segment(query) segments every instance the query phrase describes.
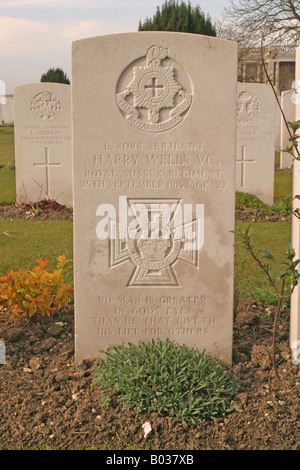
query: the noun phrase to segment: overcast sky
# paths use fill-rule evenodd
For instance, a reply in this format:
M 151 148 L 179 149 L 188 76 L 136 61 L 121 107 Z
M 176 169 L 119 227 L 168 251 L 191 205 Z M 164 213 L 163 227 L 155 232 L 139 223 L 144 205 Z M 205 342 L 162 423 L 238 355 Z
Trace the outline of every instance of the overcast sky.
M 11 94 L 15 85 L 40 82 L 40 76 L 50 68 L 61 67 L 70 78 L 71 59 L 70 54 L 72 40 L 108 34 L 137 31 L 139 21 L 154 15 L 157 7 L 163 4 L 165 0 L 0 0 L 0 79 L 6 83 L 6 93 Z M 221 17 L 224 7 L 229 5 L 229 0 L 191 0 L 192 6 L 199 5 L 203 12 L 210 15 L 213 20 Z

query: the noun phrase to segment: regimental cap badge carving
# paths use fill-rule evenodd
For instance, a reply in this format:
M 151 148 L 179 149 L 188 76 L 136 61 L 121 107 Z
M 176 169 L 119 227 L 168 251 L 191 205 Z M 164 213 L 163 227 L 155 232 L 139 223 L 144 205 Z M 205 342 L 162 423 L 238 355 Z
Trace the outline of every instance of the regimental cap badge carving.
M 237 94 L 237 117 L 238 121 L 243 121 L 247 122 L 253 120 L 258 114 L 260 110 L 260 103 L 257 97 L 252 93 L 248 91 L 242 91 Z
M 54 119 L 58 114 L 61 111 L 62 107 L 61 103 L 57 97 L 53 93 L 47 92 L 41 92 L 34 97 L 31 103 L 31 109 L 34 115 L 41 120 L 46 121 Z
M 191 106 L 192 100 L 192 93 L 190 81 L 185 71 L 176 63 L 169 58 L 167 49 L 159 46 L 154 45 L 148 49 L 143 65 L 137 65 L 133 64 L 123 72 L 117 86 L 117 103 L 122 114 L 130 124 L 144 131 L 149 132 L 154 134 L 171 129 L 180 123 L 185 117 Z M 125 88 L 121 88 L 124 82 L 126 83 Z M 185 84 L 179 82 L 181 78 Z M 167 64 L 164 63 L 168 60 Z

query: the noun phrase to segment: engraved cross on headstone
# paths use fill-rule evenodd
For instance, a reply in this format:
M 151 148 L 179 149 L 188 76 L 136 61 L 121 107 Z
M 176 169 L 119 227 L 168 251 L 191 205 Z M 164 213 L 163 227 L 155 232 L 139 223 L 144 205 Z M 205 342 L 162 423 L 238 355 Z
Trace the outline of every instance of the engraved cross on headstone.
M 145 89 L 147 89 L 151 90 L 152 96 L 152 98 L 156 98 L 161 95 L 161 94 L 165 87 L 164 86 L 164 85 L 159 84 L 158 80 L 155 76 L 154 78 L 148 80 L 145 86 Z M 160 90 L 161 90 L 159 93 L 157 92 Z
M 48 197 L 52 197 L 50 195 L 50 167 L 61 167 L 62 165 L 62 163 L 50 163 L 49 153 L 49 149 L 47 148 L 45 148 L 45 162 L 43 163 L 34 163 L 33 166 L 36 167 L 43 167 L 46 169 L 45 182 L 45 191 Z
M 246 167 L 246 163 L 254 163 L 257 161 L 254 159 L 246 159 L 246 147 L 244 146 L 242 146 L 242 152 L 241 159 L 236 158 L 236 163 L 240 163 L 241 165 L 241 181 L 240 186 L 243 187 L 245 186 L 245 177 Z

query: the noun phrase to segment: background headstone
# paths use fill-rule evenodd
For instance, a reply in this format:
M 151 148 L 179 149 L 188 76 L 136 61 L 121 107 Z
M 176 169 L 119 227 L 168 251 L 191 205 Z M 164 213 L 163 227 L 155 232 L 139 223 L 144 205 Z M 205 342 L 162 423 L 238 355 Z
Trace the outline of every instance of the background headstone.
M 237 66 L 237 47 L 235 43 L 199 35 L 161 32 L 143 32 L 97 37 L 73 42 L 72 62 L 74 215 L 75 349 L 76 361 L 97 356 L 112 345 L 156 338 L 172 340 L 202 349 L 228 364 L 232 361 L 234 238 L 230 231 L 234 229 Z M 129 237 L 129 229 L 124 230 L 129 209 L 128 226 L 136 223 L 134 208 L 143 207 L 140 214 L 147 225 L 151 208 L 159 224 L 164 213 L 156 208 L 163 205 L 168 209 L 177 203 L 176 215 L 191 208 L 190 227 L 194 230 L 198 219 L 200 245 L 188 248 L 187 232 L 180 238 L 175 237 L 175 215 L 172 219 L 169 238 L 148 239 L 138 227 L 133 231 L 137 238 Z M 115 235 L 115 239 L 99 239 L 104 228 Z
M 265 204 L 272 205 L 274 198 L 274 176 L 275 154 L 275 103 L 276 101 L 270 86 L 264 84 L 246 83 L 238 83 L 237 106 L 237 132 L 236 165 L 236 190 L 242 192 L 253 194 L 263 201 Z
M 295 105 L 292 99 L 293 94 L 293 90 L 288 90 L 281 93 L 280 102 L 283 111 L 288 122 L 292 122 L 295 121 Z M 285 124 L 284 120 L 281 114 L 281 132 L 280 151 L 291 145 L 291 143 L 289 140 L 290 136 Z M 282 169 L 291 167 L 293 160 L 292 156 L 286 152 L 280 152 L 280 168 Z
M 293 354 L 293 356 L 297 358 L 296 360 L 300 360 L 300 286 L 298 285 L 293 292 L 291 299 L 290 337 L 290 343 Z M 300 220 L 294 216 L 292 218 L 292 245 L 295 250 L 295 260 L 300 258 Z M 293 166 L 293 197 L 300 195 L 300 161 L 294 159 Z M 296 80 L 300 80 L 300 46 L 296 50 Z M 300 102 L 299 93 L 295 96 L 296 102 L 295 119 L 300 120 Z M 298 198 L 293 200 L 293 205 L 294 209 L 300 209 L 300 202 Z M 299 136 L 299 131 L 297 133 Z
M 34 203 L 43 199 L 52 199 L 63 205 L 73 206 L 72 193 L 71 115 L 71 89 L 69 85 L 49 83 L 39 83 L 14 87 L 15 150 L 16 178 L 16 191 L 17 203 L 27 202 Z

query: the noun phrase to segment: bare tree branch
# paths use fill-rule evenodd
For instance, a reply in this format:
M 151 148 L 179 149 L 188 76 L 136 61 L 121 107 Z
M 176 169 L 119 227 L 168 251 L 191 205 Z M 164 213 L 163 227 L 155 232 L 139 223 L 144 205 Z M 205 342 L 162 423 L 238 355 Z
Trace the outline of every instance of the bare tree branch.
M 259 47 L 261 36 L 266 37 L 266 45 L 284 45 L 297 46 L 300 42 L 300 0 L 231 0 L 231 6 L 225 9 L 224 20 L 218 24 L 218 35 L 227 39 L 231 39 L 237 41 L 241 47 Z

